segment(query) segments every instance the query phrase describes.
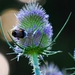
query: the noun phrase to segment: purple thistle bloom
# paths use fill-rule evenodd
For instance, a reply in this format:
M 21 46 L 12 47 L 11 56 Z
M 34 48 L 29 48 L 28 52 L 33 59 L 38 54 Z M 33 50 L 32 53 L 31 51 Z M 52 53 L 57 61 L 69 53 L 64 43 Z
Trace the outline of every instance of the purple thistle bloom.
M 41 67 L 41 69 L 42 75 L 63 75 L 63 73 L 59 70 L 57 66 L 56 67 L 53 63 L 51 64 L 47 67 L 48 66 L 44 67 L 46 66 Z
M 41 54 L 44 52 L 46 54 L 44 51 L 44 48 L 50 45 L 52 41 L 53 32 L 52 27 L 48 20 L 49 16 L 50 15 L 47 15 L 45 11 L 42 7 L 42 6 L 35 2 L 31 3 L 29 3 L 22 8 L 24 9 L 21 9 L 18 13 L 17 15 L 16 13 L 16 17 L 19 21 L 19 24 L 11 30 L 15 31 L 13 30 L 15 30 L 17 31 L 13 33 L 14 38 L 13 38 L 19 46 L 23 47 L 24 48 L 23 51 L 21 51 L 22 49 L 19 48 L 21 47 L 15 47 L 14 50 L 16 53 L 19 53 L 20 51 L 23 52 L 24 55 L 27 54 L 31 53 L 35 51 L 36 53 L 40 55 Z M 25 32 L 25 37 L 24 35 Z M 19 34 L 20 32 L 20 36 Z

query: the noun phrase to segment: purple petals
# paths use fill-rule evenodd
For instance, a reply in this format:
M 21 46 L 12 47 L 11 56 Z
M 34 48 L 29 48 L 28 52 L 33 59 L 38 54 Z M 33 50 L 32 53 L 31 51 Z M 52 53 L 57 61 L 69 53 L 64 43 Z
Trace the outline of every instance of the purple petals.
M 17 17 L 19 21 L 21 21 L 26 17 L 30 16 L 31 15 L 35 15 L 41 17 L 44 21 L 44 19 L 48 19 L 49 17 L 46 13 L 44 9 L 37 3 L 29 3 L 27 6 L 26 4 L 24 8 L 23 6 L 23 10 L 22 8 L 16 16 Z M 26 7 L 26 8 L 25 9 L 25 7 Z
M 33 42 L 37 47 L 39 45 L 42 35 L 41 31 L 38 29 L 35 33 L 33 37 Z
M 50 38 L 52 38 L 53 34 L 52 26 L 49 24 L 45 26 L 44 30 L 44 34 L 45 34 Z

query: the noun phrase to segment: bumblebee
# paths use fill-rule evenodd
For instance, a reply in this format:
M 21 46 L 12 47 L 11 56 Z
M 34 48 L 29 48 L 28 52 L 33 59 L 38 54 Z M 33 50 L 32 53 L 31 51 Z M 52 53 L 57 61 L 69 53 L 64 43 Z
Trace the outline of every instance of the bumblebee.
M 23 38 L 27 35 L 26 34 L 25 30 L 21 29 L 17 30 L 13 30 L 12 33 L 13 36 L 19 39 L 19 38 Z

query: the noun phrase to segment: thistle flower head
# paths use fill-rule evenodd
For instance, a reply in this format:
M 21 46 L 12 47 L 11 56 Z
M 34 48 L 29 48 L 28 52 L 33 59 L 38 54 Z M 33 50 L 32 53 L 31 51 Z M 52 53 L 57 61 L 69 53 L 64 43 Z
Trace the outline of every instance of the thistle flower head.
M 15 47 L 14 50 L 17 54 L 22 53 L 25 55 L 29 55 L 33 53 L 34 52 L 38 54 L 38 55 L 45 54 L 46 54 L 46 49 L 49 49 L 47 50 L 51 49 L 50 45 L 52 41 L 53 32 L 52 27 L 50 22 L 49 24 L 48 18 L 49 20 L 49 15 L 47 15 L 45 11 L 42 7 L 42 6 L 35 2 L 31 3 L 29 3 L 18 12 L 18 14 L 15 14 L 16 18 L 19 20 L 19 24 L 15 26 L 12 30 L 13 30 L 12 33 L 13 37 L 14 35 L 13 40 L 16 41 Z
M 57 66 L 55 66 L 52 62 L 49 66 L 45 67 L 46 66 L 41 67 L 42 75 L 63 75 L 63 73 L 59 70 Z

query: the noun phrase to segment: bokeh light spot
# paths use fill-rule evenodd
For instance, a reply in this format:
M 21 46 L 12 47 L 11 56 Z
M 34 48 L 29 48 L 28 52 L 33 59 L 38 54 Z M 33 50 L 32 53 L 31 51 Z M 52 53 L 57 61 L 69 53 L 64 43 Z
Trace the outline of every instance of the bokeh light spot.
M 44 5 L 46 2 L 46 0 L 18 0 L 21 2 L 25 3 L 34 2 L 38 2 L 42 5 Z
M 9 66 L 8 62 L 4 56 L 0 53 L 0 75 L 9 75 Z
M 11 35 L 11 31 L 10 31 L 13 27 L 14 26 L 18 23 L 17 19 L 14 14 L 15 13 L 19 12 L 17 11 L 19 10 L 12 9 L 8 9 L 4 11 L 3 12 L 1 16 L 2 24 L 4 32 L 8 40 L 11 41 L 11 40 L 8 35 L 7 30 Z M 1 37 L 3 39 L 4 39 L 2 35 Z

